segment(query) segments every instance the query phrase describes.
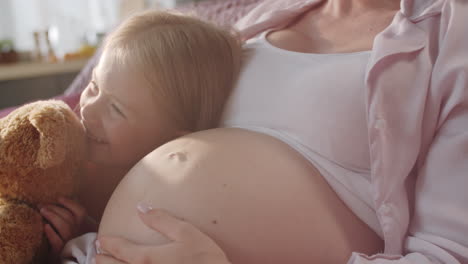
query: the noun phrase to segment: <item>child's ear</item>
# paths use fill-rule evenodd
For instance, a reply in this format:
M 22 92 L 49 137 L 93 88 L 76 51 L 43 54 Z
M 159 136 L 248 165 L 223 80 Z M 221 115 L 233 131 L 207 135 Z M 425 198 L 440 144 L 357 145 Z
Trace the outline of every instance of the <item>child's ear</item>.
M 67 122 L 64 113 L 53 106 L 46 106 L 32 110 L 29 116 L 29 120 L 31 124 L 39 133 L 39 146 L 35 162 L 38 167 L 45 169 L 59 164 L 63 162 L 65 158 L 67 142 L 65 142 L 66 134 L 68 132 L 66 129 Z

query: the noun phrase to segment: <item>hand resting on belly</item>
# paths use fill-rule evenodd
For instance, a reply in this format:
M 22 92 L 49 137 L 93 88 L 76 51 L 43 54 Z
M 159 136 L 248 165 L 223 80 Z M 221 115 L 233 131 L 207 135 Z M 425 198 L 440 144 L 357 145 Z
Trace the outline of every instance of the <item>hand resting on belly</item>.
M 345 263 L 353 251 L 371 254 L 382 251 L 383 245 L 381 239 L 365 224 L 356 217 L 336 195 L 316 169 L 298 153 L 282 142 L 269 136 L 240 129 L 215 129 L 188 135 L 163 145 L 146 156 L 126 175 L 114 192 L 105 210 L 99 230 L 99 235 L 117 235 L 140 243 L 163 244 L 168 242 L 166 238 L 145 226 L 138 217 L 136 206 L 141 200 L 155 208 L 163 208 L 193 224 L 217 242 L 224 251 L 232 263 L 252 264 L 265 263 Z

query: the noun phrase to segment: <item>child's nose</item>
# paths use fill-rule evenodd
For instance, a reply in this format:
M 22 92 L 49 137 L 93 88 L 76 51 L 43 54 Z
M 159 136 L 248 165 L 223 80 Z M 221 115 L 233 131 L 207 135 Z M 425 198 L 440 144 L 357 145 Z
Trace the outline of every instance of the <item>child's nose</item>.
M 98 122 L 99 118 L 99 104 L 96 102 L 89 102 L 89 101 L 83 103 L 80 110 L 81 119 L 85 121 L 90 124 L 95 124 Z

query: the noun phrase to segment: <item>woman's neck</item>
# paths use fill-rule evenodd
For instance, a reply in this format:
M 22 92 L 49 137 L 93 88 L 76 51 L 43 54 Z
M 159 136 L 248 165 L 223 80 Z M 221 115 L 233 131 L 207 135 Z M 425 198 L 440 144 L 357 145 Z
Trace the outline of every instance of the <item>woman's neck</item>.
M 394 10 L 398 10 L 400 7 L 400 0 L 329 0 L 324 2 L 320 8 L 323 10 L 321 12 L 330 16 L 337 17 L 349 16 L 362 14 L 362 13 L 371 11 Z

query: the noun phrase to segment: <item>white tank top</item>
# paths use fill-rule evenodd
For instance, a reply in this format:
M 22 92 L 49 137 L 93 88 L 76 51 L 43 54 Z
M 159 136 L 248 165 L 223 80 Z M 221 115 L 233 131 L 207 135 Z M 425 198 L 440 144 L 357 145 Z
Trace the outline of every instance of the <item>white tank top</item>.
M 370 51 L 339 54 L 314 54 L 289 51 L 278 48 L 269 43 L 266 37 L 267 31 L 258 37 L 250 40 L 243 46 L 249 56 L 243 67 L 238 84 L 227 102 L 222 121 L 223 127 L 238 127 L 271 135 L 285 142 L 298 151 L 318 169 L 338 195 L 358 217 L 366 223 L 378 234 L 382 237 L 379 223 L 375 212 L 370 181 L 370 162 L 365 101 L 365 87 L 364 80 L 366 66 L 370 56 Z

